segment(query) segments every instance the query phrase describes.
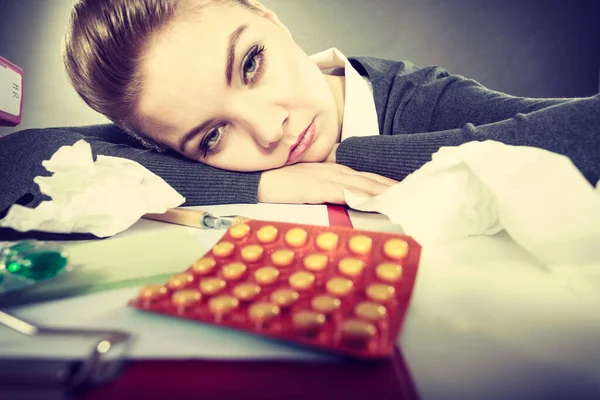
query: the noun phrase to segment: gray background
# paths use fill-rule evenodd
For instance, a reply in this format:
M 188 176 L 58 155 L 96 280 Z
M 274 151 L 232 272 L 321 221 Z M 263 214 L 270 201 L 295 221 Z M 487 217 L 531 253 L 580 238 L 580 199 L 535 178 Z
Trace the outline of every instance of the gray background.
M 587 96 L 598 92 L 600 65 L 600 0 L 418 0 L 264 0 L 264 4 L 274 10 L 289 28 L 301 46 L 309 53 L 335 46 L 348 55 L 367 55 L 402 60 L 409 60 L 421 66 L 440 65 L 452 72 L 475 79 L 493 89 L 516 95 L 538 97 Z M 88 109 L 70 86 L 63 72 L 59 46 L 73 0 L 0 0 L 0 54 L 25 70 L 23 123 L 16 127 L 0 127 L 0 135 L 31 127 L 72 126 L 106 122 L 103 117 Z

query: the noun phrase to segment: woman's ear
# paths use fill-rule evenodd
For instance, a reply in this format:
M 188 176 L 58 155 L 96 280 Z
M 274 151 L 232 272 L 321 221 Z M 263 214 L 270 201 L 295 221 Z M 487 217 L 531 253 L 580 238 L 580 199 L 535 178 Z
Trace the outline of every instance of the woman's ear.
M 264 17 L 270 20 L 282 28 L 290 37 L 292 36 L 288 28 L 280 21 L 275 12 L 267 8 L 258 1 L 256 0 L 247 0 L 250 4 L 258 9 L 262 12 Z

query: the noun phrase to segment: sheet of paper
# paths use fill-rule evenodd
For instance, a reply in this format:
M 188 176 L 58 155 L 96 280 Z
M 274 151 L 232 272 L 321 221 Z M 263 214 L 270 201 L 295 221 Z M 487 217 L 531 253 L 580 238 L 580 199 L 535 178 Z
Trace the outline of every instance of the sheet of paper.
M 403 234 L 403 230 L 401 226 L 397 224 L 392 224 L 387 216 L 378 213 L 374 213 L 358 211 L 352 209 L 348 209 L 348 213 L 353 226 L 356 229 L 371 231 L 385 232 Z
M 128 300 L 136 295 L 138 288 L 127 288 L 34 305 L 17 307 L 10 310 L 19 316 L 36 323 L 61 326 L 122 329 L 132 333 L 135 338 L 129 353 L 130 358 L 211 358 L 264 359 L 273 358 L 302 360 L 307 359 L 335 360 L 335 358 L 255 336 L 233 331 L 141 312 L 126 306 Z M 328 226 L 327 206 L 318 205 L 242 204 L 194 207 L 218 215 L 241 215 L 257 219 L 311 224 Z M 44 340 L 32 339 L 0 326 L 0 356 L 43 357 L 47 358 L 69 356 L 80 357 L 87 354 L 92 343 L 87 340 L 75 342 L 72 338 Z M 209 250 L 223 235 L 224 230 L 203 230 L 142 219 L 129 229 L 114 237 L 121 238 L 138 234 L 145 234 L 166 229 L 178 229 L 192 233 L 197 239 L 201 254 Z
M 424 248 L 409 311 L 399 342 L 423 399 L 438 399 L 577 398 L 591 398 L 577 394 L 600 393 L 600 322 L 600 266 L 582 268 L 550 269 L 540 264 L 534 257 L 519 246 L 505 232 L 493 236 L 472 237 L 451 245 L 431 246 Z
M 268 359 L 272 358 L 306 360 L 335 359 L 309 350 L 305 350 L 267 339 L 234 331 L 139 311 L 126 306 L 127 302 L 137 294 L 137 288 L 127 288 L 46 303 L 40 305 L 14 308 L 9 311 L 20 317 L 42 324 L 65 327 L 115 329 L 131 332 L 134 338 L 128 354 L 129 358 L 142 359 L 155 359 L 159 358 L 180 359 L 198 358 L 245 359 Z M 0 357 L 14 356 L 47 358 L 60 357 L 81 357 L 87 355 L 92 341 L 75 341 L 71 338 L 44 340 L 31 339 L 0 325 Z
M 153 231 L 140 231 L 138 235 L 118 236 L 99 241 L 65 242 L 61 244 L 68 255 L 69 263 L 75 268 L 57 279 L 31 289 L 10 294 L 10 304 L 22 304 L 48 300 L 75 295 L 86 294 L 111 288 L 139 285 L 142 280 L 176 273 L 181 271 L 206 252 L 197 237 L 187 231 L 173 225 L 169 225 Z

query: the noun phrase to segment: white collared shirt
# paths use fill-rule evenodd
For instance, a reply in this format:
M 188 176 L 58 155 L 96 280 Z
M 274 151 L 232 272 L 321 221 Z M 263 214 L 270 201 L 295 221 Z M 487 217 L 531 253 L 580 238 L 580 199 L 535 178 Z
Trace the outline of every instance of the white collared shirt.
M 379 134 L 378 120 L 374 100 L 371 82 L 366 77 L 362 77 L 354 68 L 346 57 L 337 48 L 332 48 L 313 55 L 310 57 L 324 73 L 334 69 L 343 69 L 345 78 L 344 108 L 341 141 L 350 137 L 363 136 L 371 136 Z

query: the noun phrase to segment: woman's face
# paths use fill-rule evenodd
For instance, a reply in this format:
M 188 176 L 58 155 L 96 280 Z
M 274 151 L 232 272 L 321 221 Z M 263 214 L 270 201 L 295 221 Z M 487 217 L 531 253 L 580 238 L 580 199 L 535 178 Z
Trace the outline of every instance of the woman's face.
M 174 20 L 150 45 L 141 64 L 144 85 L 138 104 L 142 129 L 153 138 L 187 157 L 222 169 L 242 171 L 267 170 L 298 162 L 319 162 L 325 159 L 339 138 L 341 122 L 338 112 L 341 95 L 333 95 L 339 86 L 332 82 L 336 77 L 325 77 L 282 27 L 273 21 L 273 17 L 258 15 L 238 6 L 227 7 L 215 4 L 205 7 L 196 21 Z

